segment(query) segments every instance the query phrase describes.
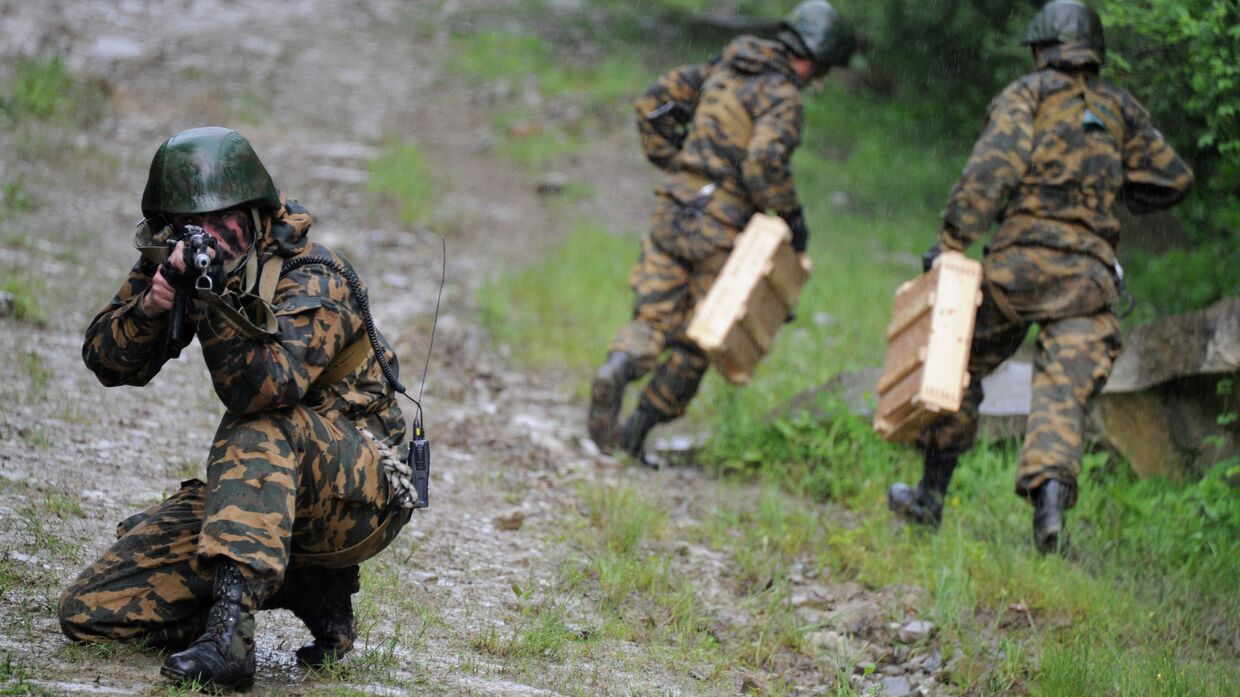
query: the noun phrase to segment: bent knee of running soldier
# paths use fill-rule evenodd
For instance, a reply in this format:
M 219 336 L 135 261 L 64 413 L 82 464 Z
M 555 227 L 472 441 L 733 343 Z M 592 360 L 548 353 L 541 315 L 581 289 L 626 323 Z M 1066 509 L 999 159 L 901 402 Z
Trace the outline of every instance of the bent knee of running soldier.
M 1070 504 L 1075 502 L 1076 479 L 1079 475 L 1083 453 L 1083 434 L 1088 402 L 1103 389 L 1120 349 L 1118 322 L 1112 313 L 1106 313 L 1046 322 L 1039 332 L 1035 356 L 1031 408 L 1017 479 L 1016 493 L 1027 496 L 1051 478 L 1070 486 Z
M 702 379 L 709 366 L 709 358 L 695 346 L 684 343 L 677 343 L 669 350 L 667 359 L 659 367 L 641 394 L 640 407 L 659 416 L 661 422 L 670 421 L 683 415 L 699 387 Z

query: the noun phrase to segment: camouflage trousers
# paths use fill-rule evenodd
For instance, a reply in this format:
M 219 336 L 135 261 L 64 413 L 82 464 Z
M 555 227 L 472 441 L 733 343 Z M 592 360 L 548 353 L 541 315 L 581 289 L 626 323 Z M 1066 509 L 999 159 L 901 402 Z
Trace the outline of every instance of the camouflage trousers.
M 1016 248 L 986 258 L 983 302 L 978 311 L 968 368 L 970 379 L 960 411 L 933 422 L 920 434 L 919 446 L 947 453 L 963 453 L 973 445 L 978 430 L 979 406 L 984 396 L 981 380 L 1017 351 L 1033 323 L 1039 325 L 1035 347 L 1030 412 L 1017 473 L 1016 494 L 1026 497 L 1050 478 L 1064 483 L 1070 492 L 1068 506 L 1076 505 L 1076 482 L 1083 453 L 1083 433 L 1087 403 L 1102 390 L 1120 349 L 1118 321 L 1108 307 L 1115 297 L 1108 270 L 1099 262 L 1076 255 L 1041 250 L 1033 251 Z M 1095 311 L 1083 316 L 1056 317 L 1065 308 Z
M 673 199 L 661 197 L 653 216 L 651 233 L 644 239 L 640 257 L 630 274 L 629 283 L 635 294 L 632 322 L 620 329 L 609 349 L 626 353 L 634 360 L 635 380 L 654 370 L 654 374 L 640 396 L 640 407 L 656 415 L 662 423 L 682 416 L 710 365 L 703 351 L 683 333 L 693 312 L 721 271 L 731 249 L 717 242 L 734 240 L 738 230 Z M 666 353 L 660 365 L 659 358 Z
M 345 418 L 329 418 L 303 405 L 245 415 L 225 414 L 209 454 L 206 483 L 190 479 L 169 499 L 120 523 L 117 541 L 62 593 L 57 613 L 64 633 L 74 640 L 146 640 L 153 645 L 178 646 L 200 635 L 213 599 L 213 563 L 224 559 L 233 560 L 261 604 L 276 596 L 287 577 L 315 564 L 314 554 L 350 550 L 327 565 L 347 570 L 383 549 L 399 531 L 408 514 L 390 523 L 379 539 L 365 542 L 386 518 L 389 489 L 377 445 Z

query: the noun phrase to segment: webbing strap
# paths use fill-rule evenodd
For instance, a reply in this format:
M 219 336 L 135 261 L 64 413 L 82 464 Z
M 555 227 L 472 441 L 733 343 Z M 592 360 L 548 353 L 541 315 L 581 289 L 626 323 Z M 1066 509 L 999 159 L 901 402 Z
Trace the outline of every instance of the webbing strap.
M 252 340 L 274 336 L 278 328 L 274 313 L 269 303 L 256 302 L 244 303 L 243 308 L 248 306 L 248 312 L 253 315 L 248 317 L 245 310 L 232 307 L 222 296 L 208 291 L 198 291 L 198 296 L 219 319 L 235 329 L 243 339 Z
M 1002 315 L 1014 324 L 1021 325 L 1026 324 L 1015 311 L 1008 299 L 1005 292 L 989 279 L 985 279 L 985 284 L 991 298 Z
M 280 276 L 283 259 L 273 255 L 266 260 L 259 275 L 257 296 L 265 303 L 271 303 L 274 297 L 275 292 Z
M 335 354 L 314 382 L 314 386 L 326 386 L 336 383 L 353 372 L 366 358 L 370 353 L 370 346 L 368 336 L 363 331 L 341 350 Z

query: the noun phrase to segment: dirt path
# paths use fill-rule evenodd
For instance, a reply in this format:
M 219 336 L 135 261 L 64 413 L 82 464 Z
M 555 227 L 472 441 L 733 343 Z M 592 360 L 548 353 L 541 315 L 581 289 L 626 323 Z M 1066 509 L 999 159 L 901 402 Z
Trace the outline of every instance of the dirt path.
M 195 344 L 147 389 L 103 389 L 80 364 L 80 335 L 91 314 L 115 290 L 134 254 L 127 245 L 150 156 L 162 138 L 182 128 L 206 124 L 234 125 L 252 141 L 282 189 L 301 200 L 317 218 L 313 234 L 354 258 L 368 280 L 378 325 L 398 344 L 407 385 L 420 373 L 438 282 L 439 244 L 431 232 L 401 226 L 365 195 L 366 164 L 386 142 L 414 140 L 423 148 L 442 193 L 436 218 L 452 221 L 446 286 L 425 403 L 435 449 L 432 503 L 373 566 L 359 605 L 364 642 L 344 672 L 310 677 L 290 660 L 306 634 L 291 614 L 267 612 L 259 620 L 259 693 L 630 694 L 714 694 L 768 681 L 728 666 L 696 666 L 652 659 L 631 642 L 603 642 L 569 661 L 534 658 L 516 663 L 484 645 L 520 624 L 530 598 L 551 592 L 573 550 L 566 538 L 582 518 L 582 485 L 624 482 L 649 493 L 669 514 L 674 568 L 698 576 L 700 597 L 723 625 L 744 620 L 724 554 L 677 540 L 677 531 L 698 525 L 733 490 L 692 469 L 650 473 L 595 455 L 582 442 L 582 407 L 570 394 L 566 377 L 519 370 L 498 356 L 478 322 L 472 291 L 489 275 L 532 258 L 562 234 L 561 223 L 523 171 L 486 153 L 490 121 L 484 103 L 445 71 L 452 27 L 469 24 L 476 2 L 410 3 L 393 0 L 269 2 L 219 0 L 0 2 L 0 45 L 6 56 L 60 54 L 75 74 L 106 82 L 107 108 L 85 129 L 33 124 L 0 135 L 1 178 L 22 183 L 30 209 L 6 220 L 0 250 L 6 264 L 42 281 L 46 326 L 0 319 L 0 358 L 8 367 L 0 394 L 0 680 L 35 692 L 125 694 L 163 690 L 153 652 L 69 646 L 54 624 L 55 597 L 61 587 L 109 543 L 114 522 L 171 492 L 179 480 L 201 475 L 201 461 L 220 413 Z M 590 214 L 629 230 L 643 227 L 650 177 L 627 130 L 595 144 L 564 173 L 607 194 L 588 203 Z M 821 581 L 809 570 L 793 583 L 801 619 L 812 625 L 841 609 L 886 632 L 884 619 L 900 619 L 910 599 Z M 811 639 L 802 653 L 780 659 L 798 692 L 825 691 L 836 677 L 820 671 L 836 635 Z M 592 622 L 589 596 L 555 598 L 567 609 L 569 627 Z M 906 655 L 891 676 L 929 676 Z

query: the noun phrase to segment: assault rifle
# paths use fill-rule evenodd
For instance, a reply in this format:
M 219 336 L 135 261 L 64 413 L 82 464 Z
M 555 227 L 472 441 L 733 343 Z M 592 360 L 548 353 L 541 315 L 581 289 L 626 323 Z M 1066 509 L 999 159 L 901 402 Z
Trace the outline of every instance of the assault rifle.
M 171 253 L 179 242 L 184 242 L 187 248 L 186 255 L 192 268 L 197 270 L 197 275 L 193 280 L 192 288 L 196 291 L 212 291 L 214 283 L 208 270 L 213 260 L 207 249 L 217 249 L 216 240 L 205 232 L 199 225 L 185 225 L 182 236 L 166 241 Z M 184 346 L 188 345 L 192 337 L 186 334 L 184 325 L 188 298 L 188 280 L 194 272 L 187 268 L 179 277 L 179 281 L 173 284 L 175 293 L 172 307 L 167 345 L 167 353 L 170 358 L 177 358 Z

